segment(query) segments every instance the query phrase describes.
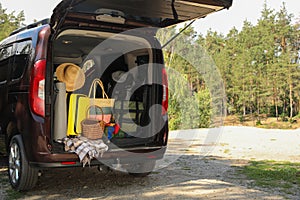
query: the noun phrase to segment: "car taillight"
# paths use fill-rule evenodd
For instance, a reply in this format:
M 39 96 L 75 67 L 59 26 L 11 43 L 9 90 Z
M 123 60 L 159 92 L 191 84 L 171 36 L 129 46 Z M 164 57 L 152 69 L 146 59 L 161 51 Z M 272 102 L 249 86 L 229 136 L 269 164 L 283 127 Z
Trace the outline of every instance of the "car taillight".
M 168 82 L 167 73 L 165 68 L 163 68 L 162 71 L 162 83 L 163 89 L 162 104 L 163 109 L 162 111 L 162 115 L 163 115 L 167 114 L 168 106 Z
M 44 58 L 43 60 L 39 60 L 35 63 L 31 73 L 31 77 L 30 92 L 29 96 L 30 106 L 33 113 L 42 117 L 46 116 L 45 115 L 45 77 L 46 61 Z
M 68 162 L 70 161 L 65 161 L 60 163 L 63 165 L 75 165 L 77 163 L 73 161 Z

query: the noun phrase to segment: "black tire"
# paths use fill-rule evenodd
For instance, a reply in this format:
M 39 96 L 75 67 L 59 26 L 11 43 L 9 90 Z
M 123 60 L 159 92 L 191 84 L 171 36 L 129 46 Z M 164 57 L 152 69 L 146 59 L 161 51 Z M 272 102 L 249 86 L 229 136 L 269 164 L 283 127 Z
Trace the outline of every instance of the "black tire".
M 12 137 L 9 147 L 9 153 L 8 151 L 9 159 L 8 157 L 9 162 L 8 169 L 9 180 L 11 185 L 15 190 L 20 191 L 24 191 L 32 189 L 36 184 L 38 179 L 38 170 L 30 166 L 26 158 L 25 151 L 21 136 L 19 135 L 15 135 L 17 136 Z
M 128 169 L 128 173 L 133 176 L 136 177 L 145 177 L 149 175 L 154 170 L 156 162 L 155 160 L 150 160 L 152 161 L 147 161 L 139 163 L 130 164 Z

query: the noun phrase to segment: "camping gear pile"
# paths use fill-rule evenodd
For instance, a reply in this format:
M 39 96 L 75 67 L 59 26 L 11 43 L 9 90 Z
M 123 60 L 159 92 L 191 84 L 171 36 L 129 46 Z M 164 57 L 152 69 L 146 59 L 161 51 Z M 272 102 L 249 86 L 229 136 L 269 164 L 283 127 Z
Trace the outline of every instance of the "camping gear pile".
M 57 129 L 61 129 L 59 138 L 57 136 L 57 141 L 63 142 L 65 146 L 65 151 L 72 152 L 77 154 L 83 166 L 90 163 L 93 158 L 99 158 L 108 150 L 108 146 L 103 141 L 104 134 L 109 140 L 120 131 L 119 127 L 114 121 L 112 114 L 112 110 L 114 106 L 114 99 L 109 98 L 104 89 L 103 84 L 100 79 L 95 78 L 90 86 L 89 95 L 73 93 L 77 90 L 83 87 L 85 83 L 85 75 L 82 69 L 78 66 L 72 63 L 63 63 L 57 67 L 56 72 L 57 81 L 56 85 L 65 90 L 60 90 L 65 92 L 66 100 L 58 105 L 57 111 L 59 115 L 65 112 L 63 116 L 67 116 L 63 118 L 60 116 L 56 120 L 59 125 Z M 96 92 L 99 87 L 102 93 L 102 97 L 96 97 Z M 62 124 L 67 124 L 66 127 L 62 127 Z M 59 108 L 67 109 L 63 111 Z M 59 86 L 63 83 L 64 87 Z M 59 95 L 61 99 L 62 94 Z M 59 139 L 63 135 L 65 136 Z

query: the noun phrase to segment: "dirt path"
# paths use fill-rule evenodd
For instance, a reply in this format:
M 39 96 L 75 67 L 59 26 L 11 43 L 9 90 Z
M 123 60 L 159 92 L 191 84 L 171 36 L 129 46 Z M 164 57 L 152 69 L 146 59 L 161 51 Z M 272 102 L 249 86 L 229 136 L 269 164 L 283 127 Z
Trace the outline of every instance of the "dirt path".
M 61 169 L 47 170 L 40 179 L 37 188 L 19 196 L 23 199 L 105 199 L 109 200 L 126 199 L 146 199 L 148 200 L 161 199 L 251 199 L 255 198 L 262 199 L 283 199 L 282 196 L 265 192 L 260 190 L 247 188 L 248 181 L 241 180 L 243 177 L 236 172 L 236 167 L 232 167 L 233 162 L 239 163 L 243 161 L 230 161 L 209 157 L 199 161 L 197 156 L 188 156 L 186 155 L 179 158 L 177 161 L 166 168 L 155 172 L 148 177 L 144 178 L 134 178 L 126 174 L 118 172 L 100 172 L 95 168 L 89 169 L 87 168 L 83 169 L 79 168 L 75 169 Z
M 288 196 L 284 194 L 280 194 L 276 189 L 270 190 L 259 188 L 253 188 L 251 180 L 247 180 L 244 176 L 239 173 L 240 166 L 247 164 L 249 158 L 255 156 L 259 160 L 259 155 L 266 159 L 268 154 L 272 159 L 273 151 L 277 151 L 278 147 L 285 146 L 287 141 L 279 138 L 288 136 L 293 142 L 288 146 L 295 151 L 288 151 L 286 155 L 286 159 L 297 160 L 299 155 L 299 139 L 300 135 L 299 131 L 290 133 L 282 132 L 264 133 L 263 139 L 260 130 L 252 131 L 252 135 L 245 139 L 246 135 L 242 135 L 239 128 L 224 130 L 218 141 L 216 138 L 214 148 L 208 144 L 204 145 L 205 135 L 205 130 L 196 133 L 196 138 L 192 144 L 186 137 L 178 137 L 178 135 L 170 139 L 170 147 L 166 158 L 171 159 L 157 164 L 162 165 L 168 162 L 168 166 L 157 170 L 146 178 L 135 178 L 124 173 L 113 171 L 108 171 L 100 172 L 95 168 L 57 169 L 45 170 L 39 180 L 37 187 L 32 191 L 20 194 L 12 193 L 5 184 L 1 184 L 0 191 L 0 199 L 4 197 L 3 189 L 6 191 L 6 198 L 37 199 L 105 199 L 109 200 L 126 199 L 144 199 L 148 200 L 167 199 L 287 199 L 298 199 L 299 192 Z M 0 166 L 0 177 L 1 183 L 5 183 L 5 167 Z M 203 154 L 203 147 L 210 148 L 211 152 L 205 151 Z M 259 138 L 261 142 L 252 143 Z M 261 148 L 262 144 L 262 140 L 265 147 Z M 176 159 L 172 161 L 174 155 Z M 298 192 L 300 188 L 296 188 Z M 203 157 L 205 152 L 206 157 Z

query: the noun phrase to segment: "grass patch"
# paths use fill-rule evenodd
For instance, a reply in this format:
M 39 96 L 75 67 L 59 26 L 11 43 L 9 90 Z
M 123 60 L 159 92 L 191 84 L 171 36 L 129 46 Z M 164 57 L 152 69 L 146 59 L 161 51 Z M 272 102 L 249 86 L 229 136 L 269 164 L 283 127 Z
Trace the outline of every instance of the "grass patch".
M 224 147 L 224 146 L 228 146 L 230 144 L 226 143 L 220 143 L 220 145 Z
M 11 189 L 10 189 L 6 191 L 7 195 L 7 199 L 19 199 L 24 196 L 23 195 L 23 194 L 15 190 Z
M 191 170 L 191 168 L 186 166 L 185 166 L 180 169 L 182 170 Z
M 224 152 L 226 154 L 227 154 L 231 151 L 229 149 L 225 149 Z
M 258 125 L 256 126 L 260 128 L 271 129 L 293 129 L 293 125 L 291 123 L 287 122 L 272 122 L 268 124 L 264 124 Z
M 257 186 L 268 188 L 277 188 L 281 191 L 287 194 L 293 194 L 299 189 L 300 185 L 300 163 L 283 162 L 269 161 L 250 161 L 249 165 L 244 167 L 241 171 L 244 174 L 250 179 L 256 181 L 253 183 Z
M 0 197 L 0 198 L 3 197 L 1 198 L 8 199 L 15 199 L 17 198 L 12 198 L 8 196 L 9 189 L 10 191 L 11 189 L 9 183 L 9 182 L 7 174 L 7 168 L 0 167 L 0 191 L 1 189 L 0 194 L 1 192 Z
M 284 121 L 281 119 L 277 120 L 277 118 L 273 117 L 268 117 L 265 115 L 261 115 L 259 119 L 259 120 L 253 116 L 249 115 L 243 116 L 243 120 L 241 122 L 240 117 L 241 116 L 233 115 L 229 115 L 225 118 L 224 123 L 224 125 L 235 126 L 241 126 L 239 125 L 246 126 L 257 127 L 261 128 L 270 129 L 296 129 L 300 127 L 300 120 Z

